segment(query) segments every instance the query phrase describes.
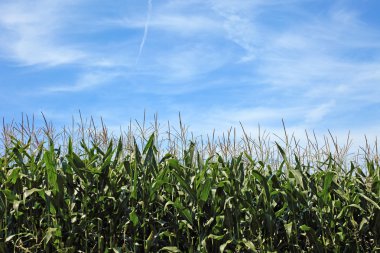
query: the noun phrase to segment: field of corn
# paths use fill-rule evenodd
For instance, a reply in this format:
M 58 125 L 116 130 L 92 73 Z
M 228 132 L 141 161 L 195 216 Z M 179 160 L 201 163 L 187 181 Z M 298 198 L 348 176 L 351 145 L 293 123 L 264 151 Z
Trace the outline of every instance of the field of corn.
M 178 129 L 168 125 L 163 131 L 156 121 L 150 125 L 135 123 L 119 135 L 113 135 L 103 123 L 98 128 L 93 120 L 81 121 L 70 128 L 56 131 L 48 121 L 43 127 L 35 127 L 33 120 L 23 119 L 21 123 L 3 123 L 0 162 L 0 252 L 380 252 L 380 170 L 376 142 L 374 148 L 366 144 L 356 156 L 349 156 L 349 141 L 340 147 L 331 133 L 322 144 L 306 135 L 305 145 L 301 146 L 294 136 L 289 137 L 285 130 L 285 137 L 273 142 L 265 131 L 254 138 L 242 129 L 242 136 L 237 138 L 236 129 L 231 129 L 221 136 L 209 135 L 203 138 L 192 136 L 180 120 Z

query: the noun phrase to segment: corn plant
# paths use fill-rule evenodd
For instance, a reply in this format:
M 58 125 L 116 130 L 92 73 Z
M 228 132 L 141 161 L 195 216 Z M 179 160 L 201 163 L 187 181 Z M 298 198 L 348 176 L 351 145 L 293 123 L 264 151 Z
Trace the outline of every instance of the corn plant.
M 103 133 L 100 140 L 90 136 L 99 136 L 99 132 L 81 130 L 81 139 L 67 133 L 63 142 L 58 141 L 52 130 L 36 132 L 27 132 L 20 138 L 19 132 L 4 128 L 3 137 L 4 148 L 0 161 L 0 252 L 376 252 L 380 250 L 380 167 L 376 157 L 365 156 L 361 164 L 354 161 L 346 162 L 332 152 L 317 156 L 322 160 L 309 160 L 292 151 L 289 145 L 283 146 L 275 142 L 271 152 L 251 143 L 248 135 L 243 136 L 242 145 L 229 141 L 230 134 L 219 140 L 220 148 L 208 142 L 204 150 L 197 140 L 188 139 L 185 147 L 170 153 L 175 145 L 168 145 L 160 150 L 157 129 L 149 136 L 122 135 L 118 138 L 108 137 L 102 125 Z M 205 149 L 212 150 L 212 154 L 205 155 Z M 279 154 L 275 158 L 268 154 Z M 182 133 L 181 138 L 188 138 Z

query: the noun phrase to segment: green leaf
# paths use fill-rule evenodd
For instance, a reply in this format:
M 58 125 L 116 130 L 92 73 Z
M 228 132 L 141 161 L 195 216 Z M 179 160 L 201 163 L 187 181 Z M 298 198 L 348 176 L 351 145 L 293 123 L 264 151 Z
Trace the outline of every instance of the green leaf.
M 285 223 L 284 225 L 286 232 L 286 233 L 289 239 L 291 237 L 293 224 L 292 222 L 288 223 Z
M 224 235 L 217 235 L 211 234 L 207 236 L 207 238 L 215 240 L 221 240 L 226 236 Z
M 180 184 L 181 188 L 189 195 L 194 202 L 196 201 L 196 195 L 193 190 L 194 189 L 191 189 L 189 182 L 185 182 L 187 181 L 179 175 L 176 171 L 172 171 L 172 173 L 176 178 Z
M 14 200 L 13 203 L 13 209 L 17 212 L 18 212 L 19 206 L 22 202 L 23 201 L 18 200 Z
M 364 211 L 363 208 L 362 209 L 359 205 L 355 204 L 349 204 L 351 205 L 344 206 L 340 212 L 337 217 L 338 219 L 342 218 L 343 215 L 345 215 L 345 212 L 348 208 L 353 207 L 359 209 L 360 211 Z
M 233 240 L 227 240 L 226 242 L 219 247 L 220 252 L 223 253 L 225 249 L 232 241 Z
M 311 227 L 308 226 L 304 224 L 305 225 L 301 225 L 300 228 L 302 231 L 308 231 L 312 230 Z
M 12 240 L 16 235 L 17 234 L 15 234 L 8 236 L 5 240 L 5 242 L 8 242 Z
M 364 217 L 359 226 L 359 231 L 362 231 L 364 225 L 367 224 L 368 224 L 368 220 L 365 218 Z
M 193 227 L 193 220 L 192 215 L 189 209 L 184 207 L 178 199 L 177 198 L 175 202 L 169 201 L 165 204 L 164 209 L 166 211 L 169 205 L 173 205 L 176 209 L 186 221 L 190 223 Z
M 48 151 L 44 153 L 44 161 L 46 165 L 46 170 L 48 181 L 49 189 L 51 189 L 55 192 L 58 191 L 57 176 L 56 165 L 54 161 L 53 162 L 54 156 L 54 152 L 53 150 L 53 154 Z
M 303 180 L 302 174 L 300 170 L 289 169 L 289 172 L 293 175 L 297 182 L 301 187 L 303 190 L 304 188 Z
M 17 199 L 16 195 L 10 190 L 8 189 L 4 189 L 6 190 L 1 190 L 5 196 L 7 201 L 12 203 L 13 201 Z
M 326 192 L 328 191 L 330 186 L 331 186 L 332 181 L 335 174 L 334 172 L 329 171 L 325 176 L 323 188 L 323 191 Z
M 285 161 L 287 160 L 286 154 L 282 147 L 276 142 L 275 143 L 277 147 L 280 152 L 280 153 Z
M 122 251 L 123 253 L 122 248 L 116 248 L 114 247 L 112 248 L 113 252 L 118 253 L 122 253 Z
M 184 152 L 185 154 L 184 153 L 185 165 L 188 167 L 192 167 L 193 159 L 194 158 L 195 144 L 194 142 L 191 142 L 187 151 L 186 149 Z
M 255 252 L 256 252 L 256 249 L 254 245 L 251 241 L 247 241 L 246 239 L 243 239 L 243 242 L 246 247 L 251 250 Z
M 119 160 L 120 156 L 122 152 L 123 146 L 122 137 L 120 137 L 118 141 L 118 145 L 117 146 L 115 155 L 113 164 L 112 165 L 113 168 L 115 168 Z
M 13 183 L 11 184 L 15 184 L 18 178 L 19 179 L 21 176 L 21 172 L 20 174 L 21 168 L 19 167 L 17 168 L 15 168 L 8 171 L 7 181 Z
M 57 228 L 55 228 L 49 227 L 47 230 L 45 237 L 45 243 L 47 244 L 50 240 L 55 234 L 57 230 Z
M 261 184 L 264 189 L 265 194 L 267 203 L 269 203 L 271 198 L 268 184 L 267 180 L 261 173 L 256 170 L 252 170 L 252 175 L 258 179 L 259 180 Z
M 163 251 L 165 251 L 175 253 L 179 253 L 183 252 L 176 247 L 174 246 L 167 246 L 162 248 L 161 247 L 160 252 Z
M 135 227 L 138 225 L 139 221 L 138 217 L 134 209 L 133 209 L 131 213 L 130 212 L 129 217 Z
M 85 164 L 77 154 L 73 153 L 72 152 L 73 158 L 73 163 L 75 167 L 75 168 L 79 169 L 80 168 L 85 168 Z
M 379 210 L 380 210 L 380 207 L 378 203 L 377 203 L 373 200 L 361 193 L 359 193 L 359 195 L 368 201 L 376 208 Z
M 143 149 L 143 154 L 147 154 L 147 153 L 149 149 L 153 149 L 154 147 L 154 141 L 155 137 L 154 132 L 150 137 L 146 145 L 145 146 L 144 151 Z
M 200 197 L 201 201 L 206 202 L 210 193 L 211 187 L 211 181 L 209 180 L 208 179 L 205 185 L 204 184 L 200 195 Z
M 35 192 L 43 191 L 43 189 L 34 188 L 32 189 L 26 190 L 23 195 L 24 202 L 30 195 L 31 195 Z

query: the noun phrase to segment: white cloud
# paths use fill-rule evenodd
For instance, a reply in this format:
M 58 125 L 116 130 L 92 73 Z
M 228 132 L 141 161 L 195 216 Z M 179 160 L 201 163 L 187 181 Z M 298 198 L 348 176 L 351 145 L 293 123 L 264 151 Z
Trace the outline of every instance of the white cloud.
M 242 15 L 241 12 L 249 10 L 254 11 L 252 8 L 254 2 L 242 1 L 237 2 L 216 1 L 212 1 L 212 7 L 215 12 L 223 17 L 223 26 L 227 35 L 227 38 L 232 41 L 245 50 L 245 54 L 241 57 L 240 61 L 246 62 L 254 59 L 256 52 L 257 47 L 256 46 L 257 40 L 259 36 L 256 30 L 255 24 L 252 21 L 250 15 Z
M 216 51 L 216 49 L 212 47 L 204 45 L 186 45 L 188 46 L 179 47 L 170 52 L 166 52 L 163 54 L 159 54 L 157 58 L 157 65 L 161 71 L 160 75 L 162 79 L 171 82 L 185 81 L 196 79 L 200 75 L 213 71 L 224 64 L 228 58 L 228 54 L 223 55 Z
M 306 112 L 306 123 L 313 123 L 321 121 L 334 107 L 335 105 L 335 101 L 332 101 L 325 103 L 317 106 L 317 107 L 310 110 L 311 111 Z
M 73 85 L 66 85 L 62 86 L 56 85 L 51 86 L 45 89 L 44 93 L 61 92 L 76 92 L 94 88 L 108 83 L 116 78 L 120 77 L 123 75 L 121 73 L 117 72 L 85 72 L 83 75 L 78 78 Z
M 60 10 L 65 7 L 63 3 L 48 1 L 35 1 L 31 2 L 21 1 L 15 1 L 13 2 L 0 4 L 0 29 L 2 28 L 3 34 L 0 38 L 0 50 L 4 51 L 4 54 L 22 65 L 43 65 L 52 66 L 77 62 L 86 57 L 85 53 L 79 49 L 73 46 L 59 42 L 58 33 L 62 26 Z

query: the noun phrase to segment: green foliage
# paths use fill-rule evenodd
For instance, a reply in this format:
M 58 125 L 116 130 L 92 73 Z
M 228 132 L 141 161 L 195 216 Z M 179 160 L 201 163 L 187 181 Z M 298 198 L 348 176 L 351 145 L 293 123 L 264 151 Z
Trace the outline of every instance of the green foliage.
M 88 145 L 83 139 L 78 146 L 74 146 L 72 139 L 68 139 L 67 152 L 61 154 L 61 146 L 55 146 L 52 139 L 33 148 L 30 141 L 25 143 L 14 138 L 0 159 L 0 252 L 112 252 L 365 252 L 375 252 L 380 249 L 380 168 L 377 162 L 368 160 L 365 167 L 359 167 L 351 163 L 351 169 L 344 168 L 330 156 L 327 160 L 313 166 L 301 163 L 299 156 L 291 161 L 282 147 L 276 143 L 278 151 L 283 159 L 279 164 L 255 160 L 246 152 L 226 159 L 219 155 L 203 159 L 192 141 L 179 159 L 172 153 L 159 157 L 153 134 L 141 150 L 135 140 L 132 149 L 126 149 L 121 137 L 115 146 L 111 141 L 105 146 L 94 142 Z

